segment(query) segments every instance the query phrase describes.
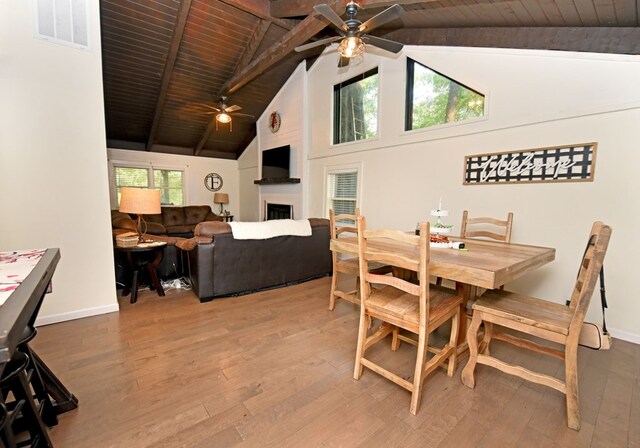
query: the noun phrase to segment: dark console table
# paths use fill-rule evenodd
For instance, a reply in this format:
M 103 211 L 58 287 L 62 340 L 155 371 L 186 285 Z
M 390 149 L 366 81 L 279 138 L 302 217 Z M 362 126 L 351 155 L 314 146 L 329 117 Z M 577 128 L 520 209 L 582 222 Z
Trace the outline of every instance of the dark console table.
M 51 280 L 60 259 L 60 249 L 47 249 L 37 263 L 13 291 L 0 307 L 0 374 L 4 369 L 5 363 L 10 360 L 27 328 L 34 327 L 35 321 L 46 293 L 50 291 Z M 47 392 L 54 400 L 54 410 L 58 414 L 77 408 L 78 402 L 77 398 L 67 390 L 63 384 L 38 356 L 32 350 L 34 357 L 34 362 L 42 378 Z M 0 258 L 0 263 L 6 262 L 5 258 Z

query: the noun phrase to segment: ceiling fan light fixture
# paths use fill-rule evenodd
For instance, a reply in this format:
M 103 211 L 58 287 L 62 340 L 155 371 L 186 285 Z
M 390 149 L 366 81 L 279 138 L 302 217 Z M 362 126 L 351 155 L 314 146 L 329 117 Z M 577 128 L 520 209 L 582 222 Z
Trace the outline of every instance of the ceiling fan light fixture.
M 340 42 L 338 49 L 339 54 L 343 57 L 347 58 L 351 58 L 359 56 L 364 53 L 365 45 L 364 41 L 360 37 L 356 36 L 348 36 Z
M 217 121 L 221 123 L 230 123 L 231 121 L 231 116 L 223 111 L 216 116 L 216 121 Z

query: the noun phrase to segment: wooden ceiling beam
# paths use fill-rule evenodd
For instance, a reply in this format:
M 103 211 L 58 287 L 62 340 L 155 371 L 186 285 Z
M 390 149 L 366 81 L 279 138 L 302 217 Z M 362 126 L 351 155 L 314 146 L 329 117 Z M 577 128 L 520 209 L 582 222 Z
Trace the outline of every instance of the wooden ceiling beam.
M 234 7 L 259 18 L 265 20 L 289 31 L 297 24 L 298 21 L 273 17 L 272 18 L 269 6 L 269 2 L 262 0 L 219 0 L 221 2 Z
M 161 85 L 156 104 L 154 115 L 147 142 L 146 150 L 150 151 L 154 143 L 155 138 L 161 118 L 164 106 L 175 63 L 190 9 L 191 5 L 191 0 L 182 0 L 180 5 L 172 38 L 164 67 Z
M 251 61 L 271 24 L 271 22 L 266 20 L 260 20 L 260 21 L 248 43 L 245 51 L 237 63 L 234 75 L 238 73 Z M 196 156 L 200 155 L 209 136 L 213 130 L 215 123 L 215 115 L 214 119 L 209 122 L 203 134 L 194 150 L 194 155 Z M 222 90 L 218 93 L 217 97 L 224 95 L 226 91 Z
M 628 54 L 640 54 L 640 27 L 487 27 L 481 28 L 414 29 L 401 29 L 386 34 L 385 38 L 412 45 L 457 46 L 556 50 L 603 53 Z
M 231 94 L 244 86 L 268 70 L 290 54 L 296 46 L 300 45 L 308 40 L 328 25 L 327 22 L 312 15 L 310 15 L 298 24 L 269 49 L 256 58 L 248 65 L 226 82 L 221 89 L 224 93 Z M 341 6 L 342 0 L 331 0 L 327 3 L 334 8 Z
M 313 12 L 313 6 L 324 2 L 320 0 L 272 0 L 270 3 L 270 16 L 281 18 L 307 16 Z M 362 7 L 367 9 L 372 8 L 381 8 L 390 6 L 395 4 L 404 5 L 423 3 L 431 3 L 439 0 L 367 0 L 362 2 Z M 340 3 L 342 10 L 337 10 L 338 14 L 344 13 L 344 7 L 348 1 L 345 0 Z
M 243 68 L 249 64 L 254 57 L 271 24 L 268 20 L 261 20 L 250 39 L 243 54 L 239 59 L 234 72 L 234 76 L 238 74 Z

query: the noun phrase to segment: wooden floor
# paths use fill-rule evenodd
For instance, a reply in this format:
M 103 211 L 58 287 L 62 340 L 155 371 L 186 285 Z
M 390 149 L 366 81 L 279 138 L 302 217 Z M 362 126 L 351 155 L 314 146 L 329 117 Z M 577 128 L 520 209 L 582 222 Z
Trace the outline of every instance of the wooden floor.
M 328 277 L 300 285 L 200 304 L 190 292 L 170 290 L 164 298 L 142 291 L 136 304 L 121 300 L 121 312 L 42 327 L 32 346 L 80 400 L 79 408 L 62 416 L 59 425 L 50 431 L 56 447 L 309 447 L 541 447 L 640 447 L 640 346 L 616 340 L 612 351 L 579 350 L 581 432 L 566 428 L 564 396 L 553 390 L 528 383 L 485 366 L 477 366 L 476 390 L 467 389 L 460 381 L 461 364 L 455 376 L 449 379 L 441 368 L 428 378 L 419 415 L 409 414 L 410 393 L 366 369 L 360 382 L 352 379 L 358 312 L 353 305 L 340 300 L 333 313 L 327 310 L 330 281 Z M 560 361 L 538 355 L 523 355 L 496 340 L 491 352 L 549 373 L 562 371 Z M 375 354 L 390 359 L 389 366 L 410 374 L 414 348 L 405 344 L 393 355 L 385 343 Z

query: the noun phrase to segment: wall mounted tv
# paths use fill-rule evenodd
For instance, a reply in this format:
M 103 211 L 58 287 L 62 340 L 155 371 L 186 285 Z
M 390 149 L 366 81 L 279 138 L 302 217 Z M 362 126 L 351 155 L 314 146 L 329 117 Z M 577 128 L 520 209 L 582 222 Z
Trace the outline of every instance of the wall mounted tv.
M 254 183 L 259 184 L 295 183 L 299 183 L 301 179 L 296 179 L 290 178 L 290 145 L 286 145 L 280 147 L 269 149 L 262 152 L 262 179 L 254 181 Z

